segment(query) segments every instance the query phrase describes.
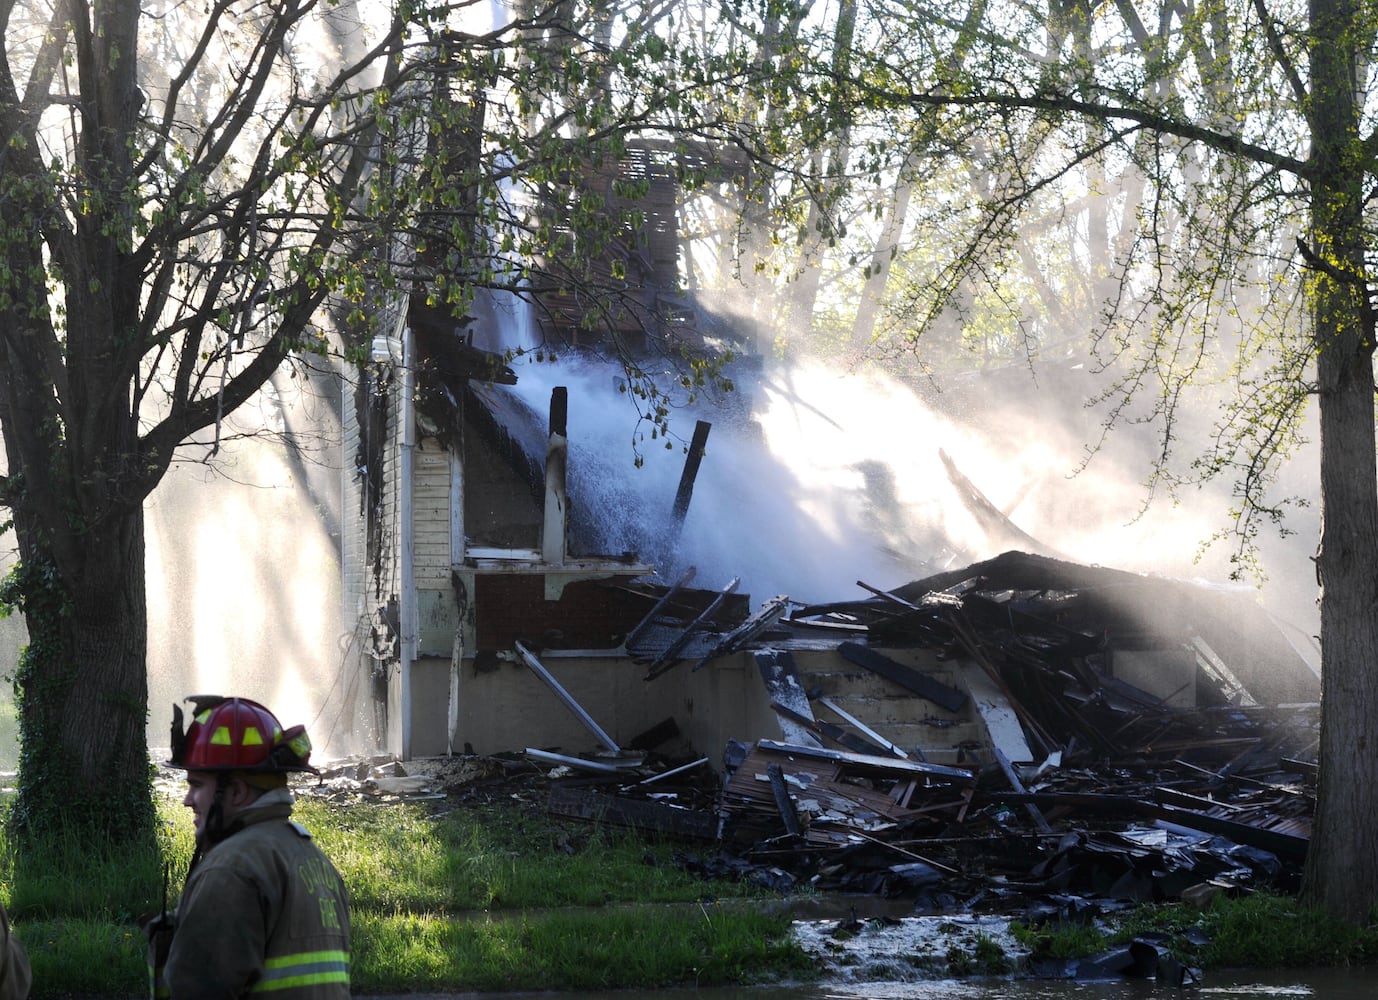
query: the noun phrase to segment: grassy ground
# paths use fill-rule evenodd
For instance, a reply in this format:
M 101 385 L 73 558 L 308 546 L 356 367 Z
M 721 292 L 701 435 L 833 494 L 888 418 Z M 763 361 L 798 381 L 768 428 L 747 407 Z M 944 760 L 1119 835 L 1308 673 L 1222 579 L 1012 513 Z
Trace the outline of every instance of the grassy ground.
M 550 818 L 540 797 L 500 794 L 490 801 L 383 804 L 346 796 L 334 801 L 305 796 L 297 813 L 340 869 L 350 889 L 354 932 L 353 985 L 357 993 L 639 988 L 807 980 L 817 974 L 814 962 L 791 937 L 789 919 L 764 891 L 740 882 L 704 882 L 674 862 L 685 846 L 614 828 Z M 172 800 L 163 803 L 160 855 L 136 858 L 89 843 L 50 844 L 40 857 L 18 858 L 0 838 L 0 893 L 33 960 L 35 996 L 141 996 L 146 991 L 146 968 L 137 917 L 161 907 L 165 866 L 169 901 L 174 904 L 192 847 L 189 814 Z M 1340 965 L 1378 963 L 1378 930 L 1346 928 L 1299 910 L 1286 898 L 1257 896 L 1238 900 L 1218 899 L 1204 911 L 1182 904 L 1141 909 L 1113 931 L 1082 926 L 1015 927 L 1027 950 L 1048 957 L 1093 955 L 1113 942 L 1148 932 L 1167 938 L 1180 959 L 1201 968 Z M 971 974 L 1008 972 L 1006 956 L 982 956 L 976 948 L 969 960 Z
M 669 985 L 712 985 L 811 976 L 813 963 L 789 938 L 789 918 L 750 904 L 762 894 L 739 882 L 706 883 L 673 864 L 677 846 L 616 829 L 549 819 L 538 801 L 510 799 L 437 813 L 423 805 L 382 804 L 355 799 L 332 802 L 305 796 L 296 813 L 336 864 L 350 889 L 354 940 L 352 980 L 355 992 L 651 988 Z M 163 804 L 162 857 L 134 858 L 87 843 L 47 845 L 42 857 L 14 858 L 12 850 L 0 850 L 0 890 L 33 963 L 35 996 L 85 994 L 144 996 L 147 976 L 138 916 L 161 908 L 164 860 L 170 873 L 168 899 L 174 905 L 192 848 L 190 816 L 170 801 Z

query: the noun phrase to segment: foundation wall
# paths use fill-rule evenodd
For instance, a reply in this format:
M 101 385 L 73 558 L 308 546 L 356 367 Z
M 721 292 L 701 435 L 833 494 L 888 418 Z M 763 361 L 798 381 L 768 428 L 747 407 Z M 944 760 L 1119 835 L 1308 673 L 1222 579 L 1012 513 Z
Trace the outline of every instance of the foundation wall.
M 575 702 L 624 749 L 653 728 L 672 718 L 679 735 L 651 749 L 673 758 L 708 757 L 714 769 L 721 769 L 723 751 L 729 741 L 782 740 L 781 725 L 752 654 L 744 652 L 717 658 L 695 672 L 689 659 L 647 682 L 645 665 L 617 655 L 540 655 L 540 662 Z M 478 668 L 472 658 L 461 661 L 458 680 L 458 722 L 453 740 L 453 751 L 489 754 L 520 751 L 528 747 L 574 756 L 589 755 L 601 749 L 595 736 L 533 669 L 519 660 L 503 658 Z M 946 714 L 923 700 L 894 697 L 895 692 L 876 688 L 880 679 L 849 666 L 834 652 L 807 651 L 794 654 L 804 688 L 821 688 L 876 726 L 877 730 L 903 746 L 927 742 L 926 754 L 942 739 L 934 728 L 913 736 L 905 726 L 914 724 L 915 714 Z M 413 666 L 413 752 L 417 757 L 446 754 L 451 660 L 438 656 L 421 659 Z M 971 720 L 963 718 L 965 724 L 941 733 L 972 737 Z M 844 688 L 849 679 L 858 684 L 862 693 L 848 698 Z M 918 669 L 935 665 L 910 655 L 910 664 Z M 828 718 L 826 710 L 818 709 L 818 718 Z M 908 710 L 898 711 L 899 700 Z
M 758 738 L 764 726 L 774 727 L 764 735 L 780 738 L 753 664 L 740 658 L 691 674 L 688 663 L 648 682 L 645 666 L 624 657 L 543 657 L 540 661 L 569 696 L 619 745 L 627 748 L 643 734 L 672 718 L 680 734 L 654 750 L 672 756 L 709 756 L 717 766 L 728 735 L 743 739 Z M 523 663 L 504 660 L 489 669 L 478 670 L 471 659 L 461 665 L 459 683 L 460 701 L 455 748 L 460 750 L 467 743 L 475 753 L 486 754 L 534 748 L 575 756 L 600 750 L 596 736 L 540 676 Z M 417 755 L 443 753 L 447 715 L 449 663 L 446 659 L 413 674 L 414 691 L 425 690 L 416 700 L 414 745 Z M 428 675 L 418 686 L 418 673 Z

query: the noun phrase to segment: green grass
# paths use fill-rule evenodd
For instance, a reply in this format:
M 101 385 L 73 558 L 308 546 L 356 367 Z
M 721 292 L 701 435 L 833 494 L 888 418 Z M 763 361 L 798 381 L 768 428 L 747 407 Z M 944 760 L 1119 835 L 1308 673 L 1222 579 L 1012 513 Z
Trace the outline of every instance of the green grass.
M 755 905 L 771 896 L 739 882 L 703 882 L 674 864 L 677 850 L 710 851 L 617 828 L 551 818 L 540 803 L 515 799 L 462 806 L 434 816 L 425 806 L 330 800 L 305 795 L 296 812 L 343 874 L 351 893 L 354 990 L 363 993 L 648 989 L 811 979 L 815 964 L 789 936 L 789 917 L 781 908 Z M 37 998 L 65 995 L 143 996 L 147 987 L 143 942 L 135 917 L 161 907 L 164 867 L 170 872 L 169 900 L 175 902 L 193 845 L 188 811 L 171 799 L 161 803 L 158 849 L 141 855 L 90 842 L 51 843 L 21 859 L 0 833 L 0 893 L 31 956 Z M 1300 910 L 1289 897 L 1259 895 L 1217 900 L 1203 911 L 1183 904 L 1142 907 L 1108 929 L 1076 925 L 1013 928 L 1026 946 L 1049 958 L 1089 956 L 1144 932 L 1166 934 L 1178 959 L 1204 968 L 1351 965 L 1378 962 L 1378 927 L 1350 928 Z M 1007 968 L 995 942 L 983 941 L 970 953 L 948 955 L 949 974 L 990 974 Z
M 1088 924 L 1071 923 L 1034 927 L 1018 922 L 1011 924 L 1011 932 L 1021 945 L 1031 953 L 1040 957 L 1062 960 L 1087 957 L 1105 949 L 1111 943 L 1106 932 Z
M 1154 932 L 1167 934 L 1176 954 L 1193 964 L 1208 967 L 1251 967 L 1286 968 L 1360 965 L 1378 963 L 1378 926 L 1351 927 L 1321 913 L 1300 909 L 1293 898 L 1267 894 L 1255 894 L 1236 898 L 1217 897 L 1204 911 L 1185 904 L 1147 908 L 1136 912 L 1120 929 L 1118 937 L 1124 941 L 1139 933 Z
M 765 979 L 807 979 L 813 964 L 789 936 L 789 918 L 730 901 L 760 898 L 760 891 L 739 883 L 706 883 L 676 868 L 672 855 L 684 845 L 648 839 L 631 831 L 551 819 L 538 804 L 522 802 L 466 807 L 432 817 L 424 806 L 332 801 L 305 795 L 295 811 L 342 873 L 351 893 L 353 932 L 352 980 L 355 991 L 383 993 L 434 991 L 652 988 L 675 985 L 747 983 Z M 189 813 L 172 799 L 160 803 L 159 851 L 144 857 L 90 843 L 47 844 L 39 854 L 18 858 L 0 835 L 0 885 L 18 934 L 30 953 L 37 997 L 90 993 L 141 996 L 147 991 L 143 938 L 135 918 L 161 908 L 164 865 L 170 870 L 169 900 L 174 906 L 193 846 Z
M 106 918 L 67 918 L 40 920 L 21 919 L 15 922 L 15 932 L 26 946 L 33 972 L 33 997 L 67 995 L 148 996 L 148 977 L 142 933 L 132 924 Z
M 174 903 L 193 850 L 193 832 L 188 818 L 174 815 L 171 804 L 161 809 L 157 851 L 138 854 L 128 849 L 77 838 L 66 842 L 48 842 L 19 859 L 0 830 L 0 883 L 12 915 L 32 919 L 114 919 L 125 921 L 161 908 L 165 876 L 170 905 Z
M 295 811 L 345 878 L 355 909 L 392 913 L 457 913 L 503 909 L 601 906 L 617 902 L 678 903 L 698 901 L 708 891 L 704 882 L 675 867 L 672 856 L 681 846 L 668 841 L 650 840 L 628 829 L 555 821 L 530 805 L 485 806 L 453 811 L 433 820 L 421 806 L 357 803 L 342 811 L 337 805 L 305 797 Z M 721 882 L 710 891 L 735 896 L 760 895 L 748 885 Z
M 1202 968 L 1284 968 L 1354 966 L 1378 963 L 1378 923 L 1362 927 L 1349 926 L 1320 913 L 1301 909 L 1294 898 L 1266 893 L 1257 893 L 1233 898 L 1220 896 L 1204 909 L 1184 903 L 1154 904 L 1136 908 L 1107 927 L 1074 924 L 1033 927 L 1016 923 L 1010 929 L 1026 948 L 1045 958 L 1071 959 L 1090 956 L 1144 934 L 1165 935 L 1172 955 L 1187 964 Z
M 174 905 L 195 842 L 187 810 L 170 801 L 160 803 L 157 851 L 141 852 L 86 840 L 50 841 L 20 857 L 0 827 L 0 888 L 16 932 L 28 951 L 34 975 L 33 995 L 41 997 L 62 994 L 147 995 L 147 973 L 143 938 L 137 920 L 162 908 L 165 877 L 169 905 Z
M 726 908 L 705 904 L 699 907 L 669 909 L 645 906 L 610 909 L 595 916 L 569 911 L 539 911 L 450 921 L 428 916 L 361 915 L 356 926 L 354 989 L 366 992 L 392 992 L 399 978 L 432 989 L 493 991 L 512 990 L 653 988 L 675 984 L 712 985 L 756 982 L 764 972 L 772 979 L 786 974 L 805 979 L 812 974 L 812 964 L 798 949 L 787 943 L 788 917 L 766 915 L 748 908 Z

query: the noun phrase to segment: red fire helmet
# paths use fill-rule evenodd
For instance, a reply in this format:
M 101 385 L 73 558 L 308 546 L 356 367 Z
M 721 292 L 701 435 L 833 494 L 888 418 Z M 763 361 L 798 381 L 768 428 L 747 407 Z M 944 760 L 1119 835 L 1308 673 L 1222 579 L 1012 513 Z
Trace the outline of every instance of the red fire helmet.
M 193 771 L 314 771 L 309 762 L 311 745 L 304 726 L 295 726 L 285 731 L 271 711 L 255 701 L 239 697 L 193 696 L 185 700 L 193 704 L 192 721 L 186 732 L 182 731 L 183 714 L 180 706 L 174 704 L 171 738 L 171 765 Z

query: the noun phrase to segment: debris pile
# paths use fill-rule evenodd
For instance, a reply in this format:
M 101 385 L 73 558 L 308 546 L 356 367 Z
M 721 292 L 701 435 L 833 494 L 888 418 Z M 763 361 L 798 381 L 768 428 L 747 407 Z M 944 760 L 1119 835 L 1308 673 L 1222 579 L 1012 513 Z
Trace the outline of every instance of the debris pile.
M 1089 919 L 1132 903 L 1184 899 L 1203 902 L 1218 893 L 1296 887 L 1305 857 L 1314 807 L 1320 690 L 1316 671 L 1245 594 L 1007 552 L 999 558 L 885 593 L 861 583 L 871 598 L 807 607 L 777 596 L 753 613 L 739 601 L 724 615 L 726 591 L 678 600 L 688 576 L 661 594 L 648 615 L 626 634 L 626 651 L 653 684 L 676 671 L 708 669 L 724 657 L 755 664 L 780 733 L 729 741 L 719 759 L 667 760 L 654 754 L 666 733 L 651 731 L 620 747 L 519 641 L 515 652 L 581 720 L 606 751 L 582 757 L 533 748 L 507 758 L 449 758 L 448 773 L 421 778 L 418 761 L 391 775 L 373 763 L 354 776 L 358 793 L 408 800 L 519 779 L 544 783 L 547 811 L 563 817 L 624 825 L 684 839 L 680 862 L 692 871 L 745 878 L 784 891 L 800 886 L 912 903 L 911 914 L 1016 916 L 1029 923 Z M 1146 939 L 1066 975 L 1135 974 L 1180 983 L 1192 978 Z M 842 676 L 883 688 L 884 714 L 871 719 L 832 688 Z M 894 657 L 917 649 L 952 671 L 915 669 Z M 921 741 L 913 733 L 947 731 L 954 735 Z M 825 659 L 833 673 L 809 672 Z
M 1268 885 L 1289 887 L 1299 875 L 1310 831 L 1319 722 L 1319 679 L 1250 600 L 1235 592 L 1066 563 L 1021 553 L 1010 554 L 886 593 L 872 588 L 867 600 L 803 607 L 783 616 L 781 599 L 715 634 L 702 613 L 679 625 L 657 620 L 658 647 L 640 651 L 651 666 L 649 681 L 687 660 L 695 671 L 723 653 L 746 648 L 755 658 L 785 739 L 728 744 L 712 823 L 683 819 L 684 806 L 657 805 L 681 813 L 675 825 L 704 839 L 712 829 L 723 849 L 821 889 L 910 896 L 931 911 L 1048 906 L 1076 909 L 1076 899 L 1145 901 Z M 879 676 L 915 703 L 980 714 L 990 740 L 957 745 L 953 762 L 937 763 L 854 717 L 814 687 L 790 650 L 819 648 L 820 636 L 851 664 Z M 897 663 L 881 651 L 923 646 L 962 668 L 965 691 Z M 597 806 L 637 823 L 624 800 L 642 794 L 635 784 L 610 778 Z

